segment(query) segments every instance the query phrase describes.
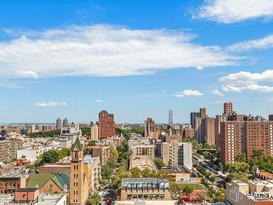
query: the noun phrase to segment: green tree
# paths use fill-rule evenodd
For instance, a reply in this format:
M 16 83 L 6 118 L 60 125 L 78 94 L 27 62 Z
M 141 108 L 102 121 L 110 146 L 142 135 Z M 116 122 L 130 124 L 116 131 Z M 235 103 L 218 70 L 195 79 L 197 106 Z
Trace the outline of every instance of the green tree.
M 59 150 L 56 150 L 58 154 L 58 160 L 60 160 L 70 155 L 70 149 L 68 148 L 63 148 Z
M 210 182 L 214 183 L 216 179 L 214 176 L 212 176 L 209 178 Z
M 241 153 L 237 155 L 235 159 L 235 161 L 240 162 L 246 162 L 246 154 L 245 153 Z
M 172 161 L 170 159 L 168 162 L 168 168 L 170 169 L 172 166 Z
M 57 135 L 60 135 L 60 131 L 61 133 L 60 129 L 58 129 L 56 130 L 49 131 L 43 132 L 36 132 L 27 134 L 26 136 L 32 138 L 37 138 L 42 137 L 44 138 L 49 137 L 53 137 Z
M 102 179 L 110 179 L 113 171 L 113 168 L 111 167 L 107 164 L 106 164 L 102 166 L 101 173 Z
M 96 192 L 94 193 L 93 194 L 88 196 L 87 203 L 87 205 L 98 205 L 102 199 L 100 195 Z
M 189 185 L 185 186 L 182 190 L 184 194 L 188 196 L 189 195 L 194 191 L 192 190 L 194 190 L 192 186 L 187 186 Z
M 224 167 L 222 162 L 219 162 L 218 165 L 219 170 L 222 171 L 223 171 Z
M 161 168 L 166 166 L 163 161 L 163 160 L 159 158 L 155 158 L 154 161 L 158 169 L 162 169 Z
M 151 176 L 151 170 L 148 168 L 146 168 L 142 170 L 141 173 L 142 177 L 147 178 Z
M 89 144 L 86 145 L 91 146 L 96 146 L 96 143 L 98 143 L 94 140 L 91 141 L 87 143 Z
M 55 150 L 50 150 L 46 152 L 42 155 L 42 162 L 43 164 L 50 163 L 54 163 L 58 161 L 59 157 L 58 152 Z
M 85 136 L 91 136 L 91 127 L 85 127 L 81 128 L 82 135 Z
M 135 167 L 130 170 L 130 171 L 133 178 L 139 178 L 141 175 L 141 170 L 139 168 Z

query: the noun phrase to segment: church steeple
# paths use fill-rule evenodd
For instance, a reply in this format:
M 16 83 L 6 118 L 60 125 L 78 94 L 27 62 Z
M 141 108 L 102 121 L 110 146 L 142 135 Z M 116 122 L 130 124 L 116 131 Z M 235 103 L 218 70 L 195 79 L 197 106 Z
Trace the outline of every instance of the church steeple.
M 83 159 L 83 146 L 80 141 L 79 137 L 77 137 L 75 141 L 72 145 L 71 147 L 72 161 L 78 161 Z

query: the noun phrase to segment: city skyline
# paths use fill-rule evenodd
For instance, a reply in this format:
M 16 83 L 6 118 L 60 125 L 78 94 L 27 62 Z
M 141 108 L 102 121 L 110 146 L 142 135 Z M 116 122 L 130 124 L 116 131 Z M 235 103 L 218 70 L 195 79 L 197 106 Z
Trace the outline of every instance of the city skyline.
M 273 2 L 248 0 L 248 7 L 244 6 L 244 1 L 227 0 L 224 4 L 221 0 L 205 1 L 137 1 L 103 1 L 93 0 L 91 1 L 18 1 L 2 1 L 0 8 L 0 91 L 1 97 L 0 108 L 1 122 L 53 122 L 59 117 L 78 122 L 90 122 L 98 119 L 98 113 L 104 109 L 115 115 L 115 122 L 142 123 L 148 116 L 159 123 L 168 122 L 168 111 L 173 110 L 175 122 L 190 122 L 190 112 L 198 111 L 200 107 L 206 107 L 208 116 L 214 116 L 223 112 L 223 103 L 232 100 L 235 112 L 242 114 L 260 115 L 267 118 L 272 113 L 273 89 L 272 47 L 273 43 Z

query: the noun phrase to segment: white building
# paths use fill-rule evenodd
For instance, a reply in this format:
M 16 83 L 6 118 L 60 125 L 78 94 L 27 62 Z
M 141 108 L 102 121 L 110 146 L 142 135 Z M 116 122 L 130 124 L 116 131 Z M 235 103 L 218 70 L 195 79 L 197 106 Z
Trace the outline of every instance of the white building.
M 22 149 L 17 151 L 17 159 L 23 158 L 21 157 L 24 156 L 25 156 L 26 159 L 29 159 L 33 164 L 38 158 L 38 156 L 50 150 L 55 150 L 60 149 L 63 147 L 59 144 L 55 144 L 57 145 L 49 146 L 41 146 L 43 145 L 34 146 L 27 148 Z
M 78 124 L 74 124 L 73 123 L 66 126 L 61 127 L 61 134 L 54 139 L 56 140 L 60 143 L 63 148 L 70 148 L 75 141 L 77 137 L 81 137 L 82 136 L 81 131 Z

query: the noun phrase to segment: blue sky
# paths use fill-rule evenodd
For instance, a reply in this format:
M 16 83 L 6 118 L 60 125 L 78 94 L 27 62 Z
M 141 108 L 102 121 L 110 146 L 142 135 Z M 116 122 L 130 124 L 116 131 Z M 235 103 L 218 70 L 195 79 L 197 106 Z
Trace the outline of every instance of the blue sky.
M 233 100 L 235 110 L 239 113 L 267 116 L 273 112 L 273 51 L 273 2 L 266 0 L 185 0 L 181 1 L 169 0 L 137 0 L 79 0 L 75 1 L 63 0 L 17 0 L 2 0 L 0 6 L 0 122 L 54 122 L 57 117 L 67 117 L 71 121 L 82 122 L 96 121 L 98 113 L 103 109 L 115 114 L 116 122 L 142 122 L 148 117 L 152 117 L 157 122 L 167 122 L 169 109 L 174 110 L 174 122 L 189 122 L 189 113 L 205 106 L 210 117 L 223 112 L 223 102 Z

